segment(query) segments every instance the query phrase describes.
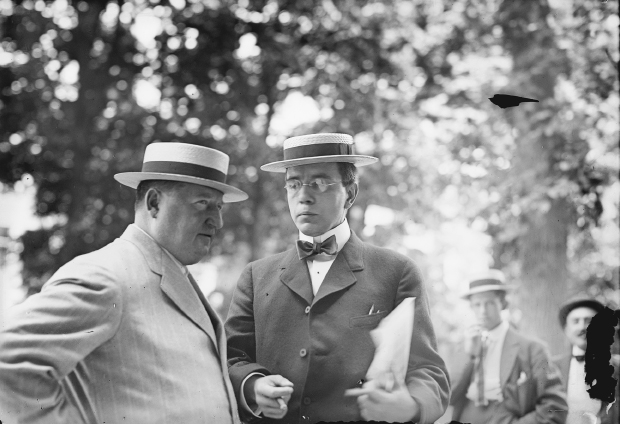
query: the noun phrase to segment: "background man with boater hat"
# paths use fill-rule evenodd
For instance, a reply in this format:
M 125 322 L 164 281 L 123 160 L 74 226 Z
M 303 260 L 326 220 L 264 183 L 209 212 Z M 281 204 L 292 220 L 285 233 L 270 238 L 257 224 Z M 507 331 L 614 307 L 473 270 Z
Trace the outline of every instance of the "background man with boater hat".
M 567 397 L 568 411 L 567 424 L 616 424 L 620 420 L 618 401 L 620 394 L 616 386 L 616 402 L 608 409 L 608 404 L 604 403 L 597 399 L 591 398 L 588 392 L 589 387 L 586 383 L 585 362 L 585 357 L 587 345 L 586 331 L 593 317 L 604 309 L 604 305 L 598 301 L 585 295 L 578 295 L 569 299 L 559 309 L 559 322 L 571 346 L 570 353 L 556 357 L 554 361 L 561 373 Z M 620 355 L 614 354 L 611 361 L 614 368 L 614 378 L 619 379 Z
M 221 211 L 222 204 L 247 199 L 246 193 L 226 184 L 229 157 L 222 152 L 205 147 L 180 143 L 153 143 L 146 148 L 142 171 L 118 174 L 114 177 L 122 184 L 137 189 L 135 220 L 118 239 L 99 250 L 73 259 L 54 274 L 40 292 L 11 310 L 5 330 L 0 336 L 0 410 L 4 406 L 3 422 L 38 423 L 240 423 L 236 402 L 227 372 L 225 336 L 221 322 L 202 294 L 186 266 L 200 261 L 208 252 L 214 235 L 223 225 Z
M 501 311 L 507 307 L 506 296 L 507 288 L 503 273 L 498 270 L 491 270 L 471 280 L 469 284 L 469 290 L 464 296 L 469 302 L 478 323 L 467 330 L 465 351 L 471 357 L 464 371 L 454 386 L 450 403 L 454 406 L 452 419 L 465 423 L 499 423 L 503 424 L 516 423 L 550 423 L 563 424 L 566 416 L 566 403 L 558 370 L 550 361 L 549 355 L 542 343 L 518 333 L 511 328 L 508 322 L 502 319 Z
M 352 137 L 344 134 L 313 134 L 287 139 L 284 144 L 284 160 L 261 166 L 264 171 L 285 173 L 285 185 L 291 217 L 299 230 L 298 244 L 287 251 L 249 264 L 240 277 L 231 305 L 226 325 L 229 347 L 229 373 L 245 417 L 262 416 L 265 423 L 277 418 L 287 423 L 308 423 L 358 420 L 362 419 L 430 423 L 442 416 L 448 404 L 449 384 L 444 361 L 438 356 L 426 292 L 418 268 L 408 257 L 362 242 L 349 228 L 345 214 L 355 201 L 358 191 L 356 167 L 373 163 L 376 158 L 354 154 Z M 363 381 L 374 354 L 374 347 L 369 332 L 404 299 L 416 296 L 414 327 L 406 381 L 396 381 L 391 391 Z M 345 396 L 345 390 L 361 387 L 368 388 L 371 393 L 359 396 Z

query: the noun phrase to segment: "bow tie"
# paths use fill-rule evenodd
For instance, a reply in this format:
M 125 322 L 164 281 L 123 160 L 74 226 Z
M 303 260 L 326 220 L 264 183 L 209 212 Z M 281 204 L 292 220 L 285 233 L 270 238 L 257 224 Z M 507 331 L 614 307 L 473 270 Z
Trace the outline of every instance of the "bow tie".
M 298 254 L 300 260 L 304 259 L 308 259 L 313 257 L 319 254 L 323 253 L 327 255 L 333 255 L 337 253 L 337 248 L 338 248 L 335 236 L 333 235 L 322 242 L 318 242 L 312 243 L 306 241 L 298 240 L 296 245 Z
M 584 362 L 585 358 L 585 355 L 573 355 L 573 356 L 579 363 Z

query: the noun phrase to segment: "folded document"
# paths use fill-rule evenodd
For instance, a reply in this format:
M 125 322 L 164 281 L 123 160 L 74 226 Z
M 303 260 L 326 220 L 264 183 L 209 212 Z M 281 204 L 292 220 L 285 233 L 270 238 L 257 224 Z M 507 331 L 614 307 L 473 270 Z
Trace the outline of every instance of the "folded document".
M 366 374 L 367 380 L 377 380 L 387 382 L 386 390 L 390 391 L 394 379 L 404 382 L 408 366 L 412 333 L 414 326 L 415 297 L 410 297 L 405 299 L 386 317 L 380 323 L 376 329 L 372 330 L 370 334 L 376 348 L 373 360 Z

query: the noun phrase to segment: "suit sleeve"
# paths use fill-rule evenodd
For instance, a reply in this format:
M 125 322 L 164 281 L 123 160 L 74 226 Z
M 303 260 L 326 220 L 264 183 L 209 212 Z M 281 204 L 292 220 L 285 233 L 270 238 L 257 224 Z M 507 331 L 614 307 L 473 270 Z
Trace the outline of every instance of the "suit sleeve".
M 32 296 L 22 303 L 9 309 L 5 327 L 0 335 L 0 402 L 7 419 L 17 418 L 20 422 L 39 423 L 62 422 L 84 422 L 84 411 L 70 401 L 63 380 L 76 366 L 79 362 L 100 345 L 111 338 L 119 325 L 122 307 L 120 293 L 116 284 L 111 284 L 111 276 L 104 273 L 97 273 L 96 278 L 83 280 L 71 279 L 61 279 L 46 284 L 41 293 Z
M 568 408 L 564 390 L 560 373 L 544 346 L 537 342 L 530 345 L 530 352 L 532 375 L 534 380 L 536 397 L 534 410 L 520 417 L 512 412 L 503 407 L 497 424 L 534 424 L 539 423 L 564 424 L 567 414 Z M 517 392 L 519 389 L 515 382 L 508 382 L 506 388 Z
M 441 417 L 447 409 L 450 393 L 450 384 L 446 365 L 438 353 L 435 332 L 431 321 L 429 303 L 419 270 L 412 261 L 407 261 L 404 266 L 397 293 L 397 304 L 408 297 L 416 297 L 415 308 L 414 324 L 406 382 L 409 392 L 420 408 L 419 423 L 432 423 Z
M 255 323 L 253 309 L 253 295 L 252 264 L 248 264 L 240 277 L 234 292 L 225 326 L 227 337 L 228 371 L 235 393 L 239 398 L 243 395 L 241 391 L 242 385 L 247 376 L 253 373 L 271 374 L 267 369 L 256 363 Z M 247 415 L 246 410 L 240 410 L 242 414 Z

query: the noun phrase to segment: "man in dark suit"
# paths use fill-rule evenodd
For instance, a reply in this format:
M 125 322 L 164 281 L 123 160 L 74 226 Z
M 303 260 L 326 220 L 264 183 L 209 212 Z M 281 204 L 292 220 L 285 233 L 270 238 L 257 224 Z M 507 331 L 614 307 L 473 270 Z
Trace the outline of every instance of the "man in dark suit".
M 619 414 L 618 399 L 620 395 L 616 386 L 616 402 L 608 409 L 608 405 L 597 399 L 591 398 L 588 392 L 589 387 L 585 381 L 585 355 L 587 346 L 586 331 L 593 317 L 604 309 L 604 305 L 596 300 L 584 295 L 578 295 L 568 300 L 560 307 L 559 316 L 559 322 L 565 334 L 571 345 L 571 352 L 554 358 L 554 362 L 559 368 L 563 378 L 564 388 L 567 394 L 568 411 L 567 424 L 615 424 L 619 422 Z M 611 356 L 614 369 L 614 379 L 619 380 L 620 356 L 616 354 Z
M 229 349 L 229 371 L 243 415 L 262 417 L 265 423 L 277 418 L 286 423 L 315 423 L 321 421 L 383 420 L 405 422 L 432 423 L 445 412 L 449 395 L 449 384 L 445 363 L 438 355 L 426 292 L 418 268 L 409 258 L 389 250 L 364 243 L 349 228 L 345 215 L 357 197 L 356 167 L 376 162 L 376 158 L 354 154 L 352 137 L 342 134 L 314 134 L 287 139 L 284 144 L 284 160 L 262 166 L 262 170 L 285 173 L 289 210 L 301 237 L 296 246 L 279 254 L 249 264 L 241 276 L 234 294 L 226 324 Z M 370 331 L 404 299 L 415 296 L 415 316 L 408 367 L 404 381 L 397 380 L 393 386 L 363 381 L 375 353 Z M 365 394 L 346 397 L 345 390 L 363 387 Z
M 227 370 L 226 340 L 223 324 L 200 291 L 186 266 L 200 261 L 209 251 L 213 236 L 223 225 L 221 210 L 223 203 L 241 201 L 248 197 L 245 193 L 225 183 L 229 159 L 226 154 L 210 148 L 182 143 L 153 143 L 146 147 L 142 172 L 127 172 L 114 176 L 120 183 L 137 189 L 135 220 L 118 239 L 96 251 L 77 257 L 60 268 L 37 294 L 11 309 L 0 339 L 0 417 L 3 423 L 137 423 L 202 423 L 240 424 L 236 400 Z
M 454 407 L 452 419 L 465 423 L 485 424 L 534 423 L 564 423 L 567 407 L 558 370 L 550 361 L 549 355 L 542 343 L 522 335 L 511 329 L 509 323 L 502 319 L 501 311 L 508 306 L 505 297 L 507 289 L 503 273 L 497 270 L 491 270 L 483 275 L 470 281 L 469 290 L 464 297 L 468 299 L 477 321 L 475 325 L 467 330 L 465 351 L 471 359 L 453 388 L 451 403 Z

